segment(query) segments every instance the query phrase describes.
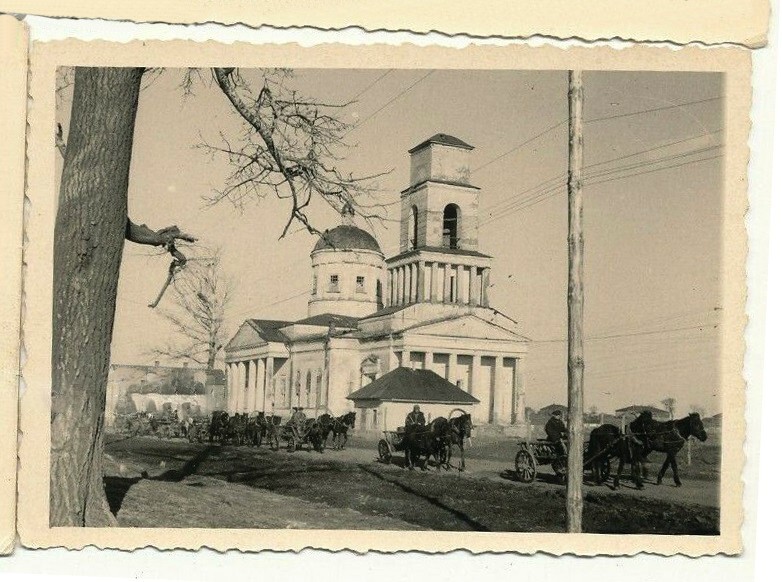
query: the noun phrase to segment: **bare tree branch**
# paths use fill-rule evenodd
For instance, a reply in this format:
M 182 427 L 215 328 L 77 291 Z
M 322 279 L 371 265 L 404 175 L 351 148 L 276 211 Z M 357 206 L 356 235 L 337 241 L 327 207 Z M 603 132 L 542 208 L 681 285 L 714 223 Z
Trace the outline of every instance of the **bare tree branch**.
M 323 200 L 339 213 L 347 205 L 364 218 L 384 220 L 385 216 L 375 210 L 381 207 L 371 201 L 375 187 L 370 183 L 386 173 L 358 177 L 343 172 L 335 165 L 340 159 L 339 151 L 346 147 L 344 137 L 352 127 L 329 112 L 346 104 L 328 104 L 301 98 L 297 93 L 286 88 L 283 81 L 290 75 L 280 70 L 263 72 L 260 89 L 256 88 L 235 69 L 214 68 L 212 72 L 215 82 L 249 127 L 235 145 L 221 135 L 222 145 L 202 144 L 207 150 L 226 156 L 233 168 L 225 186 L 214 192 L 208 201 L 215 203 L 226 199 L 240 207 L 248 196 L 263 198 L 270 192 L 279 198 L 290 201 L 290 213 L 280 238 L 288 233 L 293 222 L 298 222 L 311 233 L 319 233 L 318 229 L 309 222 L 306 211 L 314 200 Z

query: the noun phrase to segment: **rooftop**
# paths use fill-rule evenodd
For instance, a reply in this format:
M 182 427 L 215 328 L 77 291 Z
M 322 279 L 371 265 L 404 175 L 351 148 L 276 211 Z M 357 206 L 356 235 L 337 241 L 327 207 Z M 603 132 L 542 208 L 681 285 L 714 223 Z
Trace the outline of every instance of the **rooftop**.
M 480 402 L 479 400 L 430 370 L 415 370 L 411 368 L 400 367 L 380 377 L 347 397 L 352 400 L 370 400 L 429 403 L 472 404 Z
M 470 150 L 474 149 L 474 147 L 460 139 L 450 135 L 442 133 L 438 133 L 407 151 L 411 154 L 432 144 L 445 145 Z
M 379 244 L 371 234 L 360 228 L 353 225 L 340 225 L 334 228 L 326 230 L 321 236 L 313 249 L 313 252 L 324 250 L 370 250 L 382 254 Z

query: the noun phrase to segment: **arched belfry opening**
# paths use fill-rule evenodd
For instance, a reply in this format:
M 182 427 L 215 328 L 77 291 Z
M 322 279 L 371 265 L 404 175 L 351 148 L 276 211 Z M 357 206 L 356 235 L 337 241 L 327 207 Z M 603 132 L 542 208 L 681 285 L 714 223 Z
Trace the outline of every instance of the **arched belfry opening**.
M 459 224 L 461 211 L 458 205 L 451 203 L 445 206 L 443 214 L 443 246 L 453 249 L 457 249 L 459 240 Z
M 418 248 L 418 210 L 417 206 L 413 205 L 410 212 L 410 217 L 408 225 L 408 231 L 410 242 L 411 248 L 414 249 Z

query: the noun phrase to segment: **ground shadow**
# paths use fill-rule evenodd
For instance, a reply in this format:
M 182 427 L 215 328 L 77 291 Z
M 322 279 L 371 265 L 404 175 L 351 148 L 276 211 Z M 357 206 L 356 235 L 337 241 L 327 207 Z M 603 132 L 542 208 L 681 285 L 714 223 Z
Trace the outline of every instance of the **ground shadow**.
M 196 472 L 200 466 L 217 448 L 210 445 L 185 462 L 181 468 L 169 470 L 157 476 L 149 477 L 146 471 L 143 471 L 140 477 L 104 476 L 104 487 L 111 513 L 116 516 L 120 510 L 124 499 L 131 487 L 143 479 L 168 482 L 179 482 Z
M 470 517 L 465 513 L 448 506 L 443 503 L 437 497 L 426 495 L 407 485 L 376 471 L 370 467 L 359 465 L 359 469 L 378 479 L 395 486 L 406 493 L 413 495 L 450 514 L 468 526 L 475 531 L 491 531 L 488 527 Z

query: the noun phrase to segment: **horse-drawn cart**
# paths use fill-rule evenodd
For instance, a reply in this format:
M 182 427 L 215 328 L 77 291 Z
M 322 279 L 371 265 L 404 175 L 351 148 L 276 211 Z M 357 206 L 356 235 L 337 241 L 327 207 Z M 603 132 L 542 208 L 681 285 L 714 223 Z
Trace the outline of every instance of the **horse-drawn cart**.
M 383 438 L 380 439 L 378 443 L 378 457 L 381 462 L 388 464 L 391 462 L 393 452 L 402 451 L 403 440 L 405 435 L 405 432 L 403 428 L 399 428 L 394 431 L 383 431 Z
M 518 443 L 520 448 L 516 455 L 515 462 L 516 475 L 521 482 L 529 483 L 535 480 L 540 466 L 550 465 L 558 481 L 563 484 L 567 478 L 567 468 L 568 462 L 566 449 L 563 445 L 543 439 L 533 441 L 527 440 Z M 608 450 L 600 450 L 591 455 L 589 449 L 589 442 L 584 442 L 583 466 L 585 470 L 594 469 L 594 463 L 595 459 L 607 458 Z M 605 472 L 604 465 L 600 462 L 600 470 Z

